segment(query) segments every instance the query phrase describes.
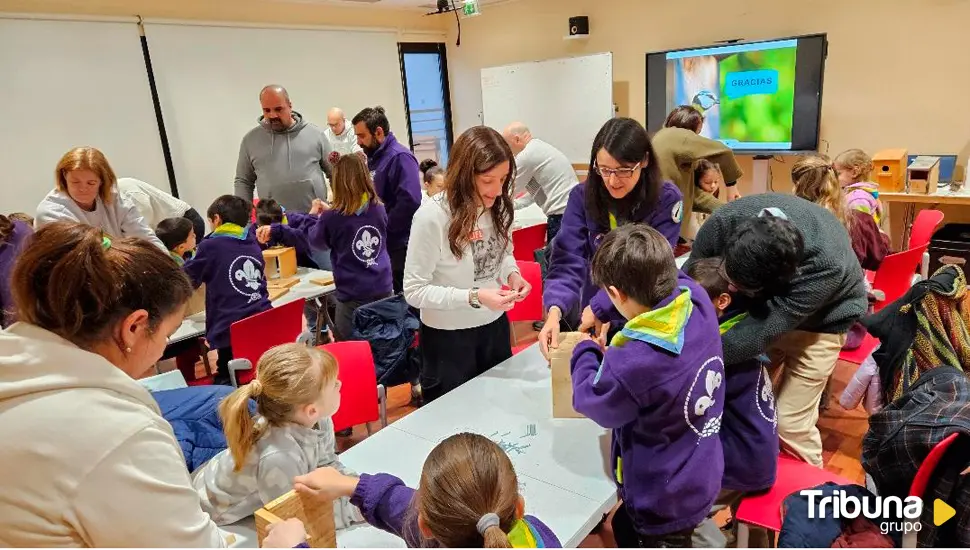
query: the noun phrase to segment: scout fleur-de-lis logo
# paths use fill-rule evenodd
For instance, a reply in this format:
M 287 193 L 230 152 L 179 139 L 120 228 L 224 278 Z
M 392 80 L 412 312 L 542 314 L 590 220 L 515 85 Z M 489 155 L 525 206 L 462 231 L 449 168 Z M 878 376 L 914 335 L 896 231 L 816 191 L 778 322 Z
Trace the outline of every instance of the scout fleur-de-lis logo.
M 260 272 L 252 261 L 247 259 L 243 264 L 241 269 L 236 270 L 234 276 L 237 281 L 244 282 L 245 286 L 254 290 L 258 289 L 261 276 Z
M 359 228 L 355 235 L 353 242 L 352 249 L 354 256 L 368 267 L 376 265 L 378 256 L 381 250 L 382 243 L 379 231 L 374 226 L 366 225 Z
M 238 256 L 230 265 L 228 274 L 229 278 L 230 286 L 239 293 L 249 298 L 249 303 L 259 300 L 261 296 L 260 292 L 261 282 L 263 278 L 262 267 L 262 263 L 256 259 L 250 256 Z
M 709 437 L 715 435 L 719 432 L 723 409 L 723 394 L 724 366 L 723 361 L 718 355 L 710 358 L 698 369 L 692 384 L 685 398 L 683 409 L 684 418 L 690 428 L 701 438 Z
M 758 411 L 762 418 L 775 426 L 777 423 L 777 412 L 775 406 L 775 398 L 771 382 L 770 375 L 762 363 L 759 375 L 758 387 L 755 392 L 755 398 Z

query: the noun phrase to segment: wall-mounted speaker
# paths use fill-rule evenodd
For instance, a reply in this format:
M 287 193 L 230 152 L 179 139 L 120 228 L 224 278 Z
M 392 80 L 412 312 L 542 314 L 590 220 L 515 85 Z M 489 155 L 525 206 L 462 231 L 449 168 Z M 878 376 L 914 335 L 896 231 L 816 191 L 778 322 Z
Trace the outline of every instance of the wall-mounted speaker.
M 569 36 L 585 36 L 589 34 L 589 16 L 577 16 L 569 18 Z

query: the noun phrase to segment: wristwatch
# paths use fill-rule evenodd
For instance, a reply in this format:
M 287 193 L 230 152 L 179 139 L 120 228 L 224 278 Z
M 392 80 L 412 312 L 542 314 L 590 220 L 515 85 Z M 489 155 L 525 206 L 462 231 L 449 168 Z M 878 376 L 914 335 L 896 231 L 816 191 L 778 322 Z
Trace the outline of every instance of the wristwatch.
M 479 297 L 479 287 L 473 287 L 469 293 L 469 304 L 472 308 L 479 309 L 482 307 Z

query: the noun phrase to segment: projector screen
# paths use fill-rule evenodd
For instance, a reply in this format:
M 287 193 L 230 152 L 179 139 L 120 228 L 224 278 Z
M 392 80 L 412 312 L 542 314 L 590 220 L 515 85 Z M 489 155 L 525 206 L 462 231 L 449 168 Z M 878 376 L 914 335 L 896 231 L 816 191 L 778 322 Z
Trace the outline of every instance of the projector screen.
M 364 107 L 383 105 L 386 109 L 392 131 L 400 142 L 409 145 L 396 32 L 385 30 L 353 30 L 257 27 L 145 20 L 145 30 L 181 198 L 203 213 L 217 196 L 233 193 L 233 183 L 241 140 L 262 115 L 258 95 L 263 86 L 274 83 L 286 87 L 295 110 L 306 120 L 325 130 L 330 107 L 341 107 L 349 120 Z
M 82 21 L 5 18 L 0 16 L 0 117 L 6 124 L 0 135 L 0 159 L 5 171 L 0 191 L 0 212 L 7 213 L 21 211 L 33 214 L 39 202 L 54 186 L 54 170 L 61 156 L 75 146 L 94 146 L 105 154 L 118 177 L 133 177 L 150 183 L 166 191 L 170 189 L 136 21 Z
M 653 53 L 646 56 L 648 129 L 655 132 L 662 127 L 667 114 L 678 105 L 691 105 L 704 114 L 705 120 L 700 135 L 721 141 L 736 151 L 758 153 L 809 151 L 817 149 L 823 73 L 826 50 L 825 34 L 811 36 Z

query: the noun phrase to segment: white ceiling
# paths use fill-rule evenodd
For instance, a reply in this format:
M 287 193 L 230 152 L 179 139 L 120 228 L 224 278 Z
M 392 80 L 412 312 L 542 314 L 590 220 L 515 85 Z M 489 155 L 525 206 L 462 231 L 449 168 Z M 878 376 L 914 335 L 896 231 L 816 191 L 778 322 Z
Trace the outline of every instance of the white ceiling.
M 280 2 L 311 3 L 350 6 L 382 7 L 397 9 L 413 9 L 426 11 L 434 11 L 436 8 L 436 0 L 274 0 Z M 478 0 L 481 6 L 509 0 Z M 454 0 L 454 5 L 460 7 L 462 0 Z

